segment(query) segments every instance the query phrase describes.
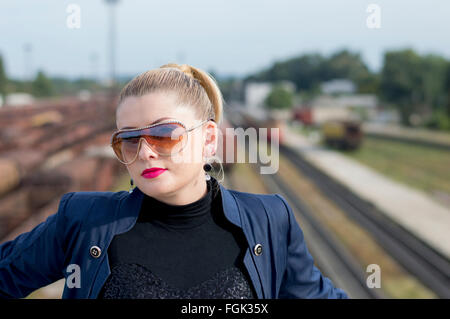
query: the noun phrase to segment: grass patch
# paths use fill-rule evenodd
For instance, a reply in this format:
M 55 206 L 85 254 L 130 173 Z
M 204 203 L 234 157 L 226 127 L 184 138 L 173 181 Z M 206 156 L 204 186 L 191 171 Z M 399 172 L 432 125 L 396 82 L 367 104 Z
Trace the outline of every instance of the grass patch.
M 376 170 L 398 181 L 432 194 L 436 192 L 443 192 L 450 195 L 450 151 L 434 149 L 418 145 L 413 145 L 395 141 L 387 141 L 366 137 L 360 149 L 350 152 L 342 152 L 347 155 Z

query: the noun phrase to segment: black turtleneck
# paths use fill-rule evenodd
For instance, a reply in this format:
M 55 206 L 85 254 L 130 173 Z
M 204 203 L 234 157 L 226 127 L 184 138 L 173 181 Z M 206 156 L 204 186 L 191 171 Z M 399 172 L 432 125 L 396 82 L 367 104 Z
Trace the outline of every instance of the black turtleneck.
M 217 180 L 213 178 L 207 182 L 207 193 L 197 201 L 184 205 L 170 205 L 145 195 L 140 213 L 134 227 L 127 232 L 114 237 L 108 249 L 108 255 L 111 273 L 98 298 L 256 298 L 252 285 L 242 261 L 247 247 L 247 242 L 241 229 L 228 221 L 224 215 L 220 190 Z

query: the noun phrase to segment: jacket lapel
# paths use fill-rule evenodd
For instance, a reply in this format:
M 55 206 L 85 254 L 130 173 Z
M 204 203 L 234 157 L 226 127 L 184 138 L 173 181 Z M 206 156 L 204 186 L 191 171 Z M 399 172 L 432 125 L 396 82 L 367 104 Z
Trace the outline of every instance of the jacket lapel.
M 135 187 L 131 193 L 126 193 L 125 198 L 120 202 L 120 206 L 118 212 L 118 216 L 116 216 L 117 226 L 114 230 L 115 234 L 123 233 L 131 229 L 135 224 L 137 219 L 140 212 L 143 201 L 145 195 L 139 188 Z
M 251 248 L 255 245 L 251 225 L 244 224 L 241 216 L 243 213 L 234 194 L 220 184 L 219 184 L 221 189 L 223 209 L 224 213 L 228 220 L 234 224 L 242 229 L 247 240 L 248 246 L 246 252 L 244 256 L 244 263 L 248 271 L 249 275 L 251 279 L 257 295 L 257 297 L 261 299 L 265 297 L 262 280 L 260 276 L 257 268 L 257 264 L 254 259 Z

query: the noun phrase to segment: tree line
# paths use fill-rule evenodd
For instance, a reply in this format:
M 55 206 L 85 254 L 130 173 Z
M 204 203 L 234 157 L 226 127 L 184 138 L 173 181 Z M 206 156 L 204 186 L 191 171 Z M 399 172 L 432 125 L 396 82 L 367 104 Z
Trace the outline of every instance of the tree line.
M 0 54 L 0 95 L 4 101 L 7 94 L 19 92 L 24 93 L 28 93 L 38 98 L 71 95 L 75 95 L 80 91 L 86 89 L 92 91 L 106 90 L 106 86 L 92 79 L 87 78 L 69 79 L 62 77 L 50 77 L 42 70 L 38 70 L 33 78 L 29 80 L 24 80 L 14 79 L 7 76 L 2 57 Z
M 267 68 L 241 78 L 234 78 L 222 79 L 217 75 L 218 83 L 222 90 L 225 100 L 236 99 L 243 99 L 243 88 L 247 82 L 270 82 L 276 84 L 286 80 L 295 84 L 297 93 L 304 98 L 308 99 L 320 94 L 320 86 L 322 82 L 338 78 L 345 78 L 354 82 L 358 93 L 376 94 L 384 107 L 396 109 L 399 113 L 403 124 L 410 125 L 415 124 L 414 118 L 422 119 L 421 124 L 433 128 L 450 130 L 450 61 L 441 56 L 434 54 L 420 54 L 411 49 L 404 49 L 385 52 L 382 66 L 378 72 L 370 70 L 359 53 L 346 50 L 341 50 L 326 57 L 317 53 L 308 53 L 284 60 L 276 62 Z M 50 78 L 42 71 L 38 71 L 34 79 L 30 81 L 24 81 L 9 79 L 6 74 L 1 55 L 0 58 L 0 94 L 4 97 L 7 93 L 18 92 L 27 92 L 39 97 L 74 94 L 83 89 L 97 91 L 106 88 L 96 81 L 89 79 L 82 79 L 70 80 L 63 78 Z M 292 105 L 293 100 L 289 92 L 285 92 L 281 86 L 276 85 L 268 100 L 268 104 Z
M 414 117 L 422 119 L 421 123 L 431 128 L 446 129 L 450 130 L 450 62 L 443 57 L 433 54 L 420 54 L 411 49 L 405 49 L 385 52 L 382 66 L 379 72 L 371 71 L 365 63 L 359 53 L 343 50 L 327 56 L 316 53 L 305 54 L 284 60 L 276 62 L 267 68 L 247 76 L 243 80 L 244 84 L 251 81 L 278 83 L 284 80 L 294 82 L 298 94 L 307 99 L 320 94 L 320 86 L 322 82 L 338 78 L 344 78 L 353 81 L 356 86 L 357 93 L 375 94 L 384 107 L 397 109 L 404 125 L 414 125 Z M 281 89 L 277 85 L 275 95 L 285 101 L 290 100 L 287 93 L 280 93 Z M 225 96 L 230 97 L 230 83 L 225 83 Z

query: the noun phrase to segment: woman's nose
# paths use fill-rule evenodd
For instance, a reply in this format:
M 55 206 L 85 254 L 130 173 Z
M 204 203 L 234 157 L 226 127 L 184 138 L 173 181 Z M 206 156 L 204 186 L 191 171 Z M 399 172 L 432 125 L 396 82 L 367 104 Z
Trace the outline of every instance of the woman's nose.
M 145 161 L 146 160 L 151 157 L 153 158 L 157 158 L 158 156 L 158 155 L 152 148 L 144 138 L 141 138 L 140 140 L 139 157 L 140 159 Z

